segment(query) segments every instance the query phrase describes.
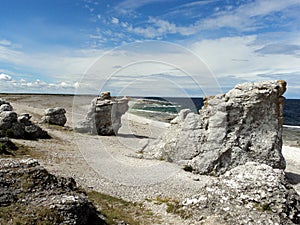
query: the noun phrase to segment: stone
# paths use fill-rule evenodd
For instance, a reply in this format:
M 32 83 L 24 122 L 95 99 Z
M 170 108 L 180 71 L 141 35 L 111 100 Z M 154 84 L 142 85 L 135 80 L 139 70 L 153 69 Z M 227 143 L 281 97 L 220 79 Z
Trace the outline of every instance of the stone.
M 67 121 L 67 117 L 65 115 L 66 111 L 65 109 L 60 107 L 55 107 L 57 108 L 50 108 L 46 109 L 43 117 L 42 118 L 42 123 L 47 123 L 62 126 L 64 126 Z
M 88 199 L 85 193 L 77 187 L 76 182 L 71 178 L 58 177 L 51 174 L 44 168 L 39 165 L 38 161 L 31 159 L 15 159 L 8 158 L 4 159 L 0 159 L 0 210 L 10 210 L 10 213 L 6 215 L 2 214 L 0 220 L 0 224 L 19 224 L 21 220 L 23 224 L 36 224 L 36 220 L 41 224 L 62 224 L 71 225 L 76 224 L 87 225 L 106 224 L 101 218 L 102 216 Z
M 208 224 L 214 218 L 218 218 L 218 224 L 300 224 L 300 197 L 292 187 L 287 183 L 283 170 L 273 168 L 267 165 L 254 162 L 248 162 L 244 165 L 238 166 L 217 178 L 211 180 L 198 195 L 185 199 L 181 205 L 183 210 L 187 211 L 195 221 L 203 220 L 198 224 Z
M 4 104 L 0 105 L 0 112 L 7 111 L 12 111 L 13 109 L 13 107 L 9 104 Z
M 4 99 L 0 98 L 0 106 L 4 104 L 9 104 L 10 106 L 10 103 Z
M 281 153 L 282 143 L 283 108 L 284 98 L 282 95 L 286 89 L 286 81 L 265 81 L 261 82 L 240 84 L 225 94 L 207 98 L 204 101 L 204 106 L 199 111 L 199 115 L 187 110 L 180 112 L 178 117 L 174 119 L 166 132 L 156 141 L 145 148 L 144 153 L 145 157 L 148 157 L 166 160 L 191 167 L 195 173 L 220 175 L 237 166 L 245 164 L 246 162 L 253 161 L 266 164 L 274 168 L 285 169 L 285 161 Z
M 43 130 L 38 126 L 30 121 L 31 116 L 29 114 L 25 113 L 18 116 L 16 112 L 8 110 L 14 108 L 10 107 L 10 103 L 2 99 L 0 99 L 1 107 L 5 108 L 7 110 L 1 111 L 0 112 L 0 136 L 15 138 L 30 139 L 46 138 L 50 138 L 50 137 L 47 132 Z
M 15 112 L 11 111 L 4 111 L 0 113 L 0 129 L 6 129 L 4 130 L 10 129 L 13 123 L 17 121 L 17 114 Z
M 101 92 L 99 97 L 101 100 L 105 100 L 106 99 L 110 100 L 111 98 L 110 92 Z
M 26 113 L 24 114 L 22 114 L 18 116 L 18 122 L 23 124 L 26 125 L 30 125 L 31 121 L 30 123 L 31 115 Z
M 190 109 L 182 109 L 179 113 L 177 117 L 176 117 L 172 120 L 169 122 L 172 124 L 178 124 L 184 121 L 188 114 L 192 112 Z
M 100 135 L 116 135 L 121 126 L 121 119 L 122 115 L 126 113 L 129 107 L 127 98 L 122 98 L 120 99 L 115 97 L 111 97 L 109 92 L 102 92 L 100 96 L 93 99 L 90 106 L 89 111 L 88 111 L 84 120 L 80 121 L 76 124 L 75 129 L 77 132 L 97 134 Z
M 25 125 L 24 123 L 19 123 L 19 122 L 17 123 L 13 123 L 11 128 L 10 131 L 13 134 L 7 136 L 9 136 L 10 137 L 23 139 L 27 139 L 27 137 L 25 129 Z M 29 125 L 28 123 L 26 126 L 30 126 L 31 123 L 31 121 Z M 30 139 L 32 139 L 31 137 Z
M 46 139 L 50 137 L 46 131 L 45 131 L 37 125 L 35 124 L 31 124 L 24 127 L 25 134 L 24 137 L 26 139 L 35 140 L 41 138 Z

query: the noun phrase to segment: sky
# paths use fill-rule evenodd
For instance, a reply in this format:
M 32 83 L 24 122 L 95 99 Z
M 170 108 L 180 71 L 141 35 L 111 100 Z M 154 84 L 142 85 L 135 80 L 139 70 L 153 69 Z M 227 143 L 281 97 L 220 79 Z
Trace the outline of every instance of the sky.
M 199 96 L 223 93 L 234 87 L 237 83 L 285 79 L 288 83 L 287 98 L 300 98 L 300 0 L 294 0 L 157 0 L 0 0 L 0 92 L 27 93 L 65 93 L 96 94 L 102 91 L 111 91 L 113 95 L 156 96 Z

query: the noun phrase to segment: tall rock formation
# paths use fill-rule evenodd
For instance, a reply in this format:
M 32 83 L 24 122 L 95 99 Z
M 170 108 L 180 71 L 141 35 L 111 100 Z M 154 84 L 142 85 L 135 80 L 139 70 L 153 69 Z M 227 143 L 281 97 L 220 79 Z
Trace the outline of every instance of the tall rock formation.
M 75 130 L 82 133 L 91 133 L 101 135 L 113 135 L 117 134 L 119 129 L 121 126 L 121 119 L 122 115 L 126 113 L 129 107 L 128 104 L 128 99 L 124 98 L 120 99 L 110 96 L 110 92 L 103 92 L 100 96 L 95 98 L 91 101 L 91 105 L 89 110 L 84 120 L 79 122 L 75 127 Z
M 178 117 L 171 121 L 172 124 L 165 134 L 154 143 L 148 146 L 144 151 L 144 155 L 156 158 L 163 159 L 187 166 L 195 172 L 201 174 L 220 175 L 233 168 L 251 161 L 260 163 L 264 163 L 274 168 L 285 169 L 285 161 L 281 153 L 282 143 L 283 108 L 284 98 L 282 95 L 286 90 L 286 82 L 281 80 L 279 81 L 267 81 L 261 82 L 240 84 L 225 94 L 207 98 L 205 98 L 204 105 L 197 115 L 188 110 L 184 110 L 179 113 Z

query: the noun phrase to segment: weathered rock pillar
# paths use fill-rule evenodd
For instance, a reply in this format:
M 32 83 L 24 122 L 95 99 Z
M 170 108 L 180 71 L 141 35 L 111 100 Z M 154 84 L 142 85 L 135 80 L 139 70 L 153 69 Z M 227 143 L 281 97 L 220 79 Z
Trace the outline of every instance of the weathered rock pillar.
M 122 115 L 126 113 L 128 109 L 128 98 L 122 98 L 120 99 L 110 96 L 110 92 L 104 92 L 100 94 L 100 96 L 95 98 L 91 101 L 91 105 L 89 110 L 84 120 L 78 123 L 75 128 L 76 131 L 84 133 L 91 133 L 101 135 L 113 135 L 117 134 L 119 129 L 121 126 L 121 119 Z
M 286 89 L 286 82 L 281 80 L 279 81 L 270 81 L 240 84 L 225 94 L 207 98 L 205 100 L 203 108 L 199 111 L 199 115 L 190 112 L 180 113 L 165 134 L 155 143 L 147 147 L 144 153 L 148 156 L 161 159 L 161 158 L 191 167 L 196 173 L 203 174 L 210 174 L 219 175 L 237 166 L 252 161 L 260 163 L 264 163 L 274 168 L 285 169 L 285 161 L 281 153 L 282 145 L 283 108 L 284 98 L 282 95 Z

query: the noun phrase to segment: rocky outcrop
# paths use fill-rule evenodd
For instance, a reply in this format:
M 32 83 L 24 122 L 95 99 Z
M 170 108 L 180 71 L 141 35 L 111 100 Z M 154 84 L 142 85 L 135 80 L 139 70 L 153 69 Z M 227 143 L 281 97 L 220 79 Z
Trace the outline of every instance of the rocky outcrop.
M 1 106 L 0 115 L 0 137 L 3 136 L 17 138 L 28 139 L 49 138 L 49 136 L 47 132 L 43 130 L 37 125 L 31 122 L 30 120 L 31 116 L 28 114 L 22 114 L 18 116 L 16 112 L 14 112 L 12 107 L 9 102 L 6 101 L 2 99 L 0 99 L 0 108 Z
M 126 98 L 119 99 L 110 96 L 110 92 L 103 92 L 100 96 L 93 99 L 89 110 L 84 120 L 79 122 L 75 127 L 75 130 L 82 133 L 89 133 L 101 135 L 113 135 L 117 134 L 119 129 L 121 126 L 121 119 L 122 115 L 126 113 L 128 109 L 128 99 Z
M 274 169 L 267 165 L 251 162 L 249 162 L 244 165 L 235 168 L 221 176 L 211 181 L 203 190 L 200 194 L 191 198 L 185 200 L 182 204 L 182 210 L 189 212 L 188 214 L 192 216 L 195 221 L 202 221 L 196 224 L 288 224 L 300 224 L 300 197 L 290 185 L 286 182 L 284 172 L 278 169 Z
M 0 98 L 0 112 L 7 111 L 12 111 L 13 109 L 13 108 L 9 102 L 5 100 Z
M 238 85 L 227 93 L 222 95 L 206 98 L 204 104 L 198 115 L 193 113 L 189 110 L 184 110 L 179 113 L 178 117 L 171 121 L 171 126 L 163 136 L 153 144 L 148 146 L 144 151 L 144 155 L 174 162 L 190 167 L 195 172 L 201 174 L 208 174 L 219 175 L 239 165 L 242 165 L 249 161 L 253 161 L 266 164 L 274 168 L 285 169 L 285 161 L 281 153 L 282 143 L 283 108 L 284 98 L 282 95 L 286 89 L 286 81 L 269 81 L 267 82 L 247 83 Z
M 100 218 L 98 213 L 95 208 L 87 198 L 85 194 L 78 189 L 74 180 L 70 178 L 57 177 L 47 172 L 36 160 L 30 159 L 0 159 L 0 224 L 61 224 L 72 225 L 76 224 L 81 225 L 105 224 Z
M 57 107 L 55 108 L 50 108 L 46 109 L 44 115 L 41 120 L 41 123 L 47 123 L 56 125 L 60 126 L 64 126 L 67 121 L 67 117 L 65 116 L 66 110 L 63 108 Z

